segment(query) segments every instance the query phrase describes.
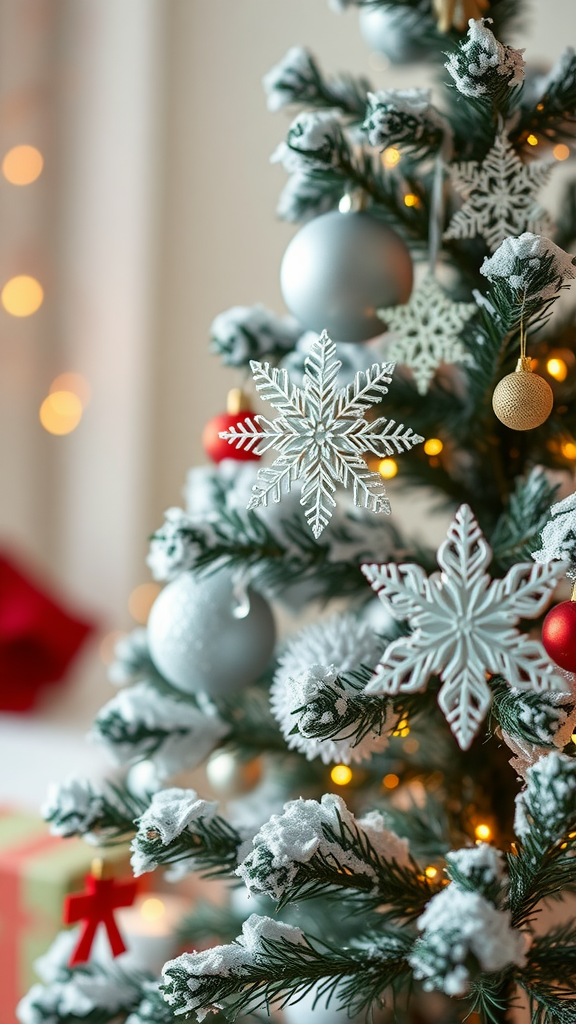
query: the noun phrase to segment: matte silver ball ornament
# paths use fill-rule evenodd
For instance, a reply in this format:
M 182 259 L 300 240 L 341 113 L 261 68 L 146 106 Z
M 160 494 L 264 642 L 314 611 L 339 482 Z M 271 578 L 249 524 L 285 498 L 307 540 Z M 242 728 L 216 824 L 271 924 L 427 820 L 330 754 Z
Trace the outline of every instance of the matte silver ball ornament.
M 375 313 L 377 309 L 406 303 L 412 290 L 413 268 L 408 248 L 399 236 L 382 221 L 365 211 L 343 213 L 333 211 L 310 220 L 292 239 L 282 261 L 280 279 L 282 293 L 287 306 L 303 327 L 320 333 L 325 329 L 334 341 L 359 343 L 383 333 L 382 323 Z
M 428 56 L 428 50 L 414 37 L 420 29 L 418 22 L 422 20 L 423 14 L 413 8 L 383 5 L 375 7 L 369 6 L 361 7 L 359 13 L 360 32 L 366 44 L 371 50 L 384 54 L 393 64 L 408 64 L 421 61 Z
M 274 619 L 269 605 L 261 595 L 249 587 L 244 597 L 236 595 L 232 572 L 222 570 L 206 577 L 199 577 L 191 572 L 184 572 L 162 590 L 152 607 L 148 622 L 148 643 L 151 657 L 159 672 L 176 688 L 189 693 L 201 692 L 213 697 L 224 696 L 254 681 L 266 667 L 273 652 L 276 634 Z
M 206 776 L 213 791 L 218 795 L 227 799 L 240 796 L 251 791 L 261 780 L 263 772 L 263 760 L 259 757 L 246 761 L 233 751 L 220 751 L 216 750 L 210 757 L 206 765 Z

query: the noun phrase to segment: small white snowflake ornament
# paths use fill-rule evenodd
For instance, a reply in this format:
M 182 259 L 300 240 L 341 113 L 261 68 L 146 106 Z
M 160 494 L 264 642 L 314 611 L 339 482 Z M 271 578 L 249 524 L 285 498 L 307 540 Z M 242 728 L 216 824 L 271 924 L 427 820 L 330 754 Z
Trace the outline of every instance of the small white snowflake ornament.
M 506 136 L 498 136 L 493 146 L 482 163 L 470 161 L 454 165 L 451 169 L 451 176 L 454 187 L 465 196 L 465 202 L 453 217 L 444 235 L 444 239 L 461 239 L 482 236 L 492 252 L 510 235 L 519 235 L 527 231 L 539 233 L 551 225 L 545 210 L 537 203 L 536 194 L 548 181 L 552 168 L 552 162 L 533 161 L 527 164 L 522 163 Z
M 492 580 L 485 571 L 491 560 L 492 553 L 469 506 L 461 505 L 436 556 L 441 571 L 430 576 L 417 564 L 364 565 L 361 569 L 389 611 L 399 620 L 407 620 L 413 631 L 410 635 L 395 640 L 387 647 L 366 692 L 393 694 L 425 690 L 431 675 L 438 675 L 442 683 L 438 702 L 461 748 L 469 748 L 490 706 L 491 692 L 486 680 L 486 673 L 501 674 L 510 686 L 525 690 L 566 690 L 567 682 L 547 656 L 541 643 L 522 634 L 514 627 L 521 618 L 535 618 L 543 611 L 556 584 L 563 574 L 563 562 L 540 565 L 521 563 L 514 565 L 502 580 Z
M 369 469 L 364 456 L 368 451 L 380 458 L 401 454 L 425 439 L 408 428 L 382 416 L 369 423 L 364 417 L 365 412 L 386 394 L 395 367 L 394 363 L 373 364 L 366 372 L 357 373 L 353 382 L 344 388 L 337 388 L 337 378 L 341 363 L 336 357 L 336 346 L 324 331 L 319 339 L 313 343 L 306 361 L 302 387 L 291 384 L 286 369 L 271 368 L 268 363 L 250 361 L 256 387 L 262 397 L 282 414 L 272 421 L 261 415 L 256 415 L 221 433 L 221 437 L 239 449 L 252 450 L 259 454 L 274 448 L 281 453 L 270 466 L 259 468 L 248 510 L 268 504 L 269 499 L 279 503 L 283 491 L 289 492 L 294 481 L 302 479 L 301 503 L 314 536 L 318 538 L 330 520 L 336 503 L 334 495 L 338 484 L 352 488 L 354 503 L 371 511 L 391 513 L 381 475 Z
M 413 291 L 408 303 L 376 311 L 378 315 L 388 327 L 394 336 L 387 350 L 388 357 L 412 369 L 418 393 L 425 395 L 437 368 L 442 363 L 470 362 L 471 358 L 459 336 L 465 324 L 479 309 L 475 303 L 452 302 L 432 275 L 428 275 L 419 287 Z

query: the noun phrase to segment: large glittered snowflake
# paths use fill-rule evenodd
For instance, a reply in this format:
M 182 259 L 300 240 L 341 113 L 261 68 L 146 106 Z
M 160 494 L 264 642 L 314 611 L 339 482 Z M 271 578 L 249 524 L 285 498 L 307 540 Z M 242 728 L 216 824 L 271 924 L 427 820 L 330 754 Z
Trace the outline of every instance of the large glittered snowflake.
M 506 137 L 498 136 L 494 145 L 482 163 L 471 161 L 454 165 L 451 169 L 451 176 L 454 187 L 465 196 L 465 203 L 453 217 L 444 235 L 444 239 L 459 239 L 483 236 L 492 252 L 509 236 L 517 236 L 527 231 L 539 234 L 551 225 L 545 210 L 537 203 L 536 192 L 548 182 L 552 167 L 551 163 L 536 161 L 526 164 L 521 161 Z
M 538 642 L 513 628 L 521 618 L 535 618 L 543 611 L 558 580 L 563 575 L 563 562 L 540 565 L 521 563 L 514 565 L 503 579 L 492 580 L 485 571 L 491 560 L 491 551 L 469 507 L 461 505 L 437 554 L 440 571 L 428 577 L 418 564 L 363 565 L 362 570 L 389 611 L 399 620 L 407 620 L 413 632 L 394 641 L 387 647 L 366 692 L 391 694 L 424 690 L 431 675 L 438 675 L 442 683 L 438 702 L 461 748 L 468 750 L 490 706 L 491 693 L 485 674 L 501 674 L 511 686 L 524 690 L 566 689 L 567 684 Z
M 388 327 L 394 336 L 386 352 L 390 358 L 412 369 L 418 393 L 425 394 L 437 368 L 442 362 L 449 363 L 469 361 L 470 357 L 459 336 L 465 324 L 478 309 L 475 303 L 453 303 L 434 278 L 430 275 L 425 278 L 420 287 L 414 290 L 407 304 L 378 310 L 378 315 Z
M 337 388 L 337 378 L 341 363 L 336 357 L 336 347 L 324 331 L 320 338 L 314 342 L 306 359 L 303 387 L 291 384 L 286 369 L 271 368 L 268 363 L 250 361 L 255 383 L 261 397 L 282 414 L 273 421 L 256 414 L 219 435 L 237 448 L 252 450 L 259 454 L 274 448 L 281 453 L 271 465 L 259 469 L 248 509 L 280 501 L 282 493 L 290 491 L 293 481 L 302 480 L 301 503 L 314 536 L 319 537 L 332 516 L 337 486 L 351 487 L 355 504 L 374 512 L 391 512 L 381 475 L 369 469 L 364 456 L 369 452 L 380 458 L 401 454 L 424 439 L 402 424 L 382 417 L 369 422 L 364 418 L 365 411 L 387 393 L 395 363 L 375 364 L 365 372 L 357 373 L 354 382 L 343 388 Z

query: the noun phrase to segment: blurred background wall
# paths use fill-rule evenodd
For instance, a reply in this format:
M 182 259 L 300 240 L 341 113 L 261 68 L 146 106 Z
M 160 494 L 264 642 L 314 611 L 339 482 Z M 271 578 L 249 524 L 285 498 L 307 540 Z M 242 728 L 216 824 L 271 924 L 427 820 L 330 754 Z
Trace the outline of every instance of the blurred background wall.
M 178 502 L 187 467 L 204 460 L 199 437 L 206 419 L 224 409 L 226 390 L 237 379 L 208 354 L 208 329 L 213 316 L 231 305 L 260 301 L 279 312 L 283 309 L 278 282 L 279 261 L 295 228 L 275 220 L 274 210 L 285 172 L 269 163 L 270 154 L 285 133 L 288 116 L 267 114 L 260 77 L 296 42 L 310 47 L 326 70 L 347 69 L 368 74 L 378 88 L 429 84 L 427 67 L 387 68 L 362 43 L 355 8 L 338 17 L 323 0 L 0 0 L 0 159 L 16 145 L 36 146 L 45 161 L 41 175 L 25 187 L 0 176 L 0 287 L 24 274 L 40 284 L 44 298 L 35 313 L 19 316 L 0 307 L 0 546 L 16 551 L 50 578 L 77 606 L 97 616 L 104 632 L 133 625 L 127 597 L 149 578 L 144 563 L 147 536 L 161 523 L 163 509 Z M 530 62 L 550 65 L 565 45 L 576 40 L 575 0 L 532 0 L 514 45 L 527 46 Z M 82 417 L 75 429 L 65 435 L 53 434 L 40 423 L 39 410 L 51 390 L 67 390 L 56 378 L 70 372 L 83 376 Z M 94 644 L 77 673 L 85 682 L 48 714 L 84 721 L 105 697 L 104 669 Z M 21 301 L 34 304 L 39 295 L 29 283 Z

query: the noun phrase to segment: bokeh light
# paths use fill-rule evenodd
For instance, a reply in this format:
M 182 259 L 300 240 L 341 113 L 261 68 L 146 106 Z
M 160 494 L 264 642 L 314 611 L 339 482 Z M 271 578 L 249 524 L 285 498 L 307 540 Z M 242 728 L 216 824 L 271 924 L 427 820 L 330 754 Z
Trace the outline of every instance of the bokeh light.
M 117 643 L 126 635 L 124 631 L 120 630 L 113 630 L 104 636 L 101 641 L 99 647 L 99 651 L 100 657 L 103 663 L 108 666 L 114 662 L 116 657 L 115 650 Z
M 566 144 L 560 143 L 555 145 L 552 152 L 555 159 L 559 161 L 563 161 L 567 159 L 570 155 L 570 149 Z
M 78 396 L 69 391 L 57 391 L 48 395 L 41 404 L 39 415 L 41 424 L 47 432 L 56 435 L 65 435 L 71 433 L 78 425 L 82 416 L 82 404 Z
M 36 279 L 27 275 L 19 275 L 12 278 L 3 286 L 0 298 L 3 306 L 9 314 L 19 317 L 26 317 L 37 311 L 43 302 L 44 295 L 42 287 Z
M 560 382 L 564 381 L 568 373 L 568 368 L 564 360 L 557 357 L 553 357 L 547 360 L 546 366 L 547 372 L 556 380 Z
M 34 182 L 41 174 L 43 167 L 43 156 L 36 147 L 26 144 L 13 146 L 5 155 L 2 164 L 2 171 L 6 179 L 12 184 L 22 186 Z
M 396 476 L 398 471 L 398 466 L 395 460 L 391 458 L 385 458 L 379 462 L 378 469 L 379 474 L 385 479 L 390 479 Z
M 424 446 L 424 452 L 429 456 L 435 456 L 441 453 L 444 447 L 443 443 L 440 439 L 436 438 L 431 438 L 426 440 Z
M 395 167 L 399 162 L 401 158 L 401 154 L 397 148 L 392 146 L 387 148 L 383 151 L 381 159 L 384 167 L 389 168 Z
M 383 777 L 383 785 L 388 789 L 392 789 L 396 788 L 399 784 L 399 778 L 395 773 L 390 773 Z
M 91 399 L 91 388 L 88 382 L 81 374 L 74 372 L 66 372 L 57 376 L 52 382 L 49 389 L 49 393 L 60 391 L 69 391 L 76 395 L 80 400 L 84 409 L 88 405 Z
M 152 606 L 161 589 L 160 585 L 152 582 L 148 582 L 140 585 L 133 589 L 128 598 L 128 608 L 131 615 L 138 624 L 146 625 L 148 618 Z
M 429 866 L 425 868 L 425 874 L 427 878 L 431 880 L 437 877 L 438 873 L 438 869 L 433 866 Z
M 353 774 L 351 769 L 347 765 L 337 764 L 332 769 L 330 775 L 333 782 L 338 785 L 347 785 L 352 779 Z
M 479 840 L 485 841 L 489 840 L 492 834 L 492 831 L 489 825 L 485 823 L 481 823 L 476 826 L 475 831 L 476 838 Z
M 352 199 L 350 195 L 346 193 L 340 200 L 338 206 L 339 212 L 344 213 L 348 213 L 352 208 Z
M 576 444 L 572 441 L 568 441 L 561 444 L 561 452 L 563 456 L 567 459 L 573 460 L 576 459 Z
M 420 201 L 418 196 L 412 193 L 408 193 L 404 195 L 404 203 L 406 207 L 411 208 L 416 208 L 420 206 Z
M 164 916 L 166 909 L 164 903 L 159 899 L 155 897 L 149 897 L 143 901 L 140 907 L 140 914 L 142 918 L 148 921 L 157 920 Z
M 533 133 L 529 134 L 526 141 L 527 141 L 529 145 L 534 147 L 538 145 L 539 140 L 538 139 Z

